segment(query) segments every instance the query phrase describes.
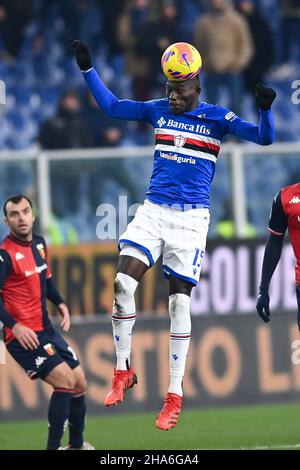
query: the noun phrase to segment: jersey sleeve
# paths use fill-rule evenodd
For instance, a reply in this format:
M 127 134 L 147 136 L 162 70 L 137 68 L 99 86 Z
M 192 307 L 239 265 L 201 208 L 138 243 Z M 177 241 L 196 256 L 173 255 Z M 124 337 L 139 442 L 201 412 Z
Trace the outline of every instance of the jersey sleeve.
M 1 295 L 4 284 L 9 275 L 12 271 L 12 263 L 9 254 L 4 250 L 0 248 L 0 320 L 6 327 L 12 328 L 16 323 L 12 316 L 8 313 L 4 306 Z
M 0 249 L 0 295 L 5 281 L 9 275 L 12 271 L 12 263 L 9 254 L 4 249 Z
M 152 122 L 153 109 L 155 101 L 148 101 L 120 100 L 109 90 L 103 82 L 94 68 L 91 69 L 82 73 L 87 84 L 97 103 L 108 116 L 122 119 L 140 121 Z
M 223 129 L 224 135 L 229 134 L 233 135 L 242 139 L 262 145 L 269 145 L 273 143 L 275 139 L 275 130 L 273 116 L 271 110 L 267 111 L 260 110 L 260 117 L 258 125 L 249 122 L 244 120 L 236 115 L 231 111 L 227 110 L 224 108 L 222 109 L 227 113 L 224 116 L 223 125 Z
M 44 246 L 45 250 L 46 261 L 47 267 L 46 275 L 46 279 L 48 279 L 52 278 L 52 274 L 50 264 L 49 256 L 48 252 L 48 248 L 46 242 L 44 238 L 42 238 L 42 242 Z
M 276 195 L 273 201 L 268 228 L 271 234 L 283 237 L 288 226 L 288 218 L 283 209 L 281 198 L 281 190 Z

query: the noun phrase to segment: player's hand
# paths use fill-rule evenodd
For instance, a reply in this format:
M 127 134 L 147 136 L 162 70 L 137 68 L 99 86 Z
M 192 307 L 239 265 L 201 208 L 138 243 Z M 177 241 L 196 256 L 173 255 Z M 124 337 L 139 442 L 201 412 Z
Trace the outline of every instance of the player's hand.
M 256 307 L 258 314 L 261 318 L 266 323 L 270 321 L 270 311 L 269 306 L 270 300 L 269 296 L 268 291 L 261 291 L 258 297 Z
M 92 68 L 92 63 L 90 53 L 88 48 L 86 44 L 81 41 L 76 39 L 72 39 L 71 42 L 71 48 L 73 49 L 76 59 L 78 65 L 81 70 L 84 71 L 88 70 Z
M 58 305 L 57 309 L 62 318 L 61 324 L 60 324 L 63 330 L 63 331 L 67 332 L 69 330 L 71 323 L 71 321 L 69 311 L 67 305 L 63 303 L 62 303 Z
M 255 97 L 259 108 L 264 110 L 268 110 L 270 109 L 273 102 L 276 97 L 276 92 L 272 88 L 264 86 L 263 84 L 257 84 L 255 91 Z
M 18 323 L 16 323 L 12 329 L 12 331 L 15 337 L 19 342 L 24 349 L 29 350 L 34 350 L 38 348 L 39 344 L 39 342 L 37 334 L 31 329 L 25 326 Z

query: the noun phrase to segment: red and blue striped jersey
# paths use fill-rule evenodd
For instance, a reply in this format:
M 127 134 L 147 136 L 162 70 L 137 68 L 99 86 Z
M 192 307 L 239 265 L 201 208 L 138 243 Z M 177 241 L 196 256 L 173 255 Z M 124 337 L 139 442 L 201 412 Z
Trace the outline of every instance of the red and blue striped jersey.
M 151 202 L 172 206 L 176 205 L 186 209 L 199 206 L 209 207 L 210 201 L 210 189 L 215 171 L 215 166 L 223 137 L 228 134 L 263 145 L 271 144 L 274 140 L 275 133 L 272 112 L 260 110 L 260 120 L 258 126 L 242 119 L 226 108 L 202 102 L 193 110 L 179 115 L 173 113 L 170 108 L 168 98 L 143 102 L 128 100 L 119 100 L 103 83 L 94 68 L 82 73 L 96 101 L 109 116 L 124 119 L 149 122 L 153 127 L 155 134 L 155 141 L 153 170 L 147 197 Z

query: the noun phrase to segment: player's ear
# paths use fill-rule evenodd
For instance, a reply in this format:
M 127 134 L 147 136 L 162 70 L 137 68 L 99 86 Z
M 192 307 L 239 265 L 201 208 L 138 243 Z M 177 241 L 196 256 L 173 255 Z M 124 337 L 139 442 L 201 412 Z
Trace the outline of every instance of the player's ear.
M 3 217 L 5 218 L 3 219 L 5 224 L 8 225 L 8 221 L 7 217 Z

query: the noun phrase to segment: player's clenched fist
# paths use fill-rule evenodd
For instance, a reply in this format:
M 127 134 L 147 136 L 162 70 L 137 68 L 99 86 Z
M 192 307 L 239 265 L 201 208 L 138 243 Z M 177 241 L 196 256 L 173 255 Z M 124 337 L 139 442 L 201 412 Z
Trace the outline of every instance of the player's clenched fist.
M 255 97 L 259 108 L 265 110 L 265 111 L 270 109 L 273 102 L 276 97 L 276 92 L 272 88 L 264 86 L 265 85 L 259 84 L 256 86 L 255 93 Z
M 72 39 L 71 42 L 71 46 L 74 52 L 78 66 L 83 72 L 92 68 L 92 64 L 89 50 L 86 44 L 81 41 L 76 39 Z

